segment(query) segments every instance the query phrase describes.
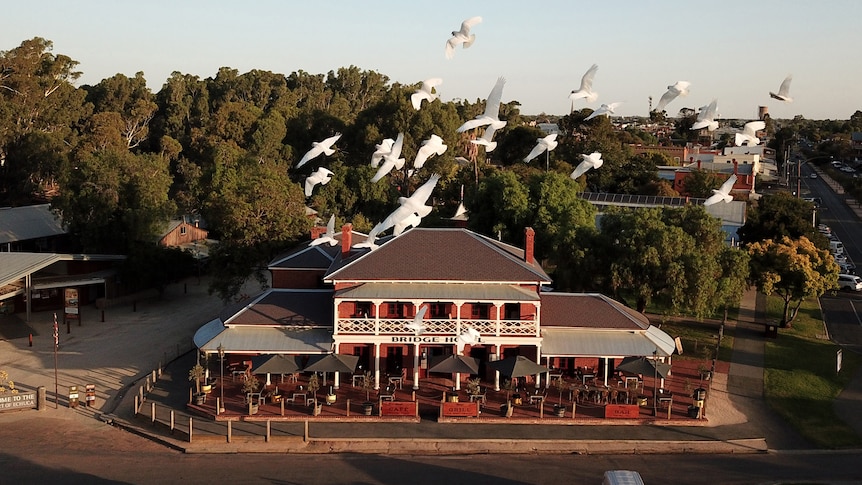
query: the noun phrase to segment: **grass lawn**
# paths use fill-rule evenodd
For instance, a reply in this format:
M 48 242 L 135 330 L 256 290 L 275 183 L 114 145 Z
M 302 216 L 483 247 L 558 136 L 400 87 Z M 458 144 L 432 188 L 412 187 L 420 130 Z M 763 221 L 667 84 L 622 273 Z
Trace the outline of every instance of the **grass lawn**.
M 792 327 L 779 329 L 779 337 L 766 343 L 764 382 L 766 401 L 771 408 L 785 419 L 805 437 L 819 446 L 826 448 L 845 448 L 862 446 L 862 440 L 855 432 L 836 416 L 833 410 L 833 401 L 855 373 L 862 360 L 859 355 L 844 351 L 841 373 L 836 372 L 836 354 L 841 347 L 826 339 L 818 299 L 807 299 L 800 308 L 799 315 L 792 323 Z M 784 301 L 774 296 L 767 299 L 767 318 L 773 321 L 780 321 Z

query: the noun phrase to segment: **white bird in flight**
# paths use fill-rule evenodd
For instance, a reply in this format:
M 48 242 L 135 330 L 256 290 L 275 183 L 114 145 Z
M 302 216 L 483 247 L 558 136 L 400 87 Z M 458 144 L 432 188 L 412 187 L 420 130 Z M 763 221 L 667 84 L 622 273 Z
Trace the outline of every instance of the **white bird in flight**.
M 581 154 L 582 160 L 569 177 L 576 179 L 591 169 L 597 169 L 602 166 L 603 162 L 601 152 L 594 152 L 589 155 Z
M 428 306 L 422 306 L 417 313 L 414 318 L 412 322 L 405 325 L 405 327 L 415 335 L 417 336 L 421 335 L 425 332 L 426 328 L 425 324 L 423 322 L 425 315 L 427 312 Z
M 730 193 L 737 180 L 737 176 L 733 174 L 723 183 L 719 189 L 713 189 L 713 195 L 706 199 L 703 205 L 708 206 L 715 204 L 721 201 L 728 203 L 734 199 Z
M 537 144 L 524 159 L 524 162 L 527 163 L 538 156 L 543 152 L 547 150 L 549 152 L 556 148 L 558 144 L 556 140 L 557 134 L 550 134 L 542 138 L 537 138 Z
M 582 77 L 579 89 L 571 91 L 569 97 L 572 101 L 583 98 L 589 103 L 595 101 L 599 95 L 591 89 L 594 77 L 598 68 L 598 64 L 593 64 Z
M 327 224 L 325 233 L 317 238 L 311 241 L 310 246 L 315 246 L 327 243 L 331 246 L 335 246 L 338 242 L 335 238 L 335 218 L 334 214 L 333 214 Z
M 480 333 L 472 327 L 467 327 L 464 332 L 460 334 L 456 343 L 458 354 L 462 353 L 464 350 L 466 345 L 475 345 L 479 343 L 480 339 Z
M 419 110 L 421 106 L 422 101 L 426 99 L 429 103 L 439 98 L 439 93 L 434 89 L 443 83 L 441 78 L 430 78 L 423 81 L 421 87 L 416 92 L 411 95 L 411 102 L 415 110 Z
M 376 240 L 379 233 L 379 223 L 369 232 L 365 240 L 362 242 L 352 245 L 353 248 L 367 248 L 373 251 L 379 247 L 376 243 Z
M 583 121 L 587 121 L 596 117 L 601 116 L 607 116 L 609 117 L 614 114 L 614 110 L 620 106 L 623 102 L 614 102 L 616 103 L 603 104 L 597 109 L 587 117 Z
M 434 155 L 442 155 L 448 148 L 446 144 L 444 144 L 442 138 L 434 134 L 432 134 L 430 138 L 422 142 L 412 166 L 417 170 L 423 167 L 427 159 Z
M 759 144 L 760 140 L 757 136 L 757 131 L 763 130 L 767 127 L 764 121 L 753 121 L 745 124 L 742 133 L 735 133 L 735 146 L 742 146 L 743 143 L 747 143 L 748 146 L 754 146 Z
M 403 133 L 399 133 L 394 143 L 390 152 L 382 157 L 378 170 L 371 180 L 372 183 L 377 182 L 394 169 L 400 170 L 403 167 L 406 160 L 400 157 L 402 149 L 404 136 Z
M 409 197 L 400 197 L 398 201 L 400 206 L 375 227 L 377 234 L 381 233 L 410 217 L 415 213 L 422 219 L 431 212 L 432 206 L 425 205 L 440 178 L 440 174 L 434 174 Z
M 445 55 L 447 59 L 452 59 L 454 56 L 454 50 L 459 45 L 463 45 L 464 49 L 469 48 L 475 40 L 475 35 L 470 33 L 471 28 L 477 24 L 482 22 L 482 18 L 479 16 L 474 16 L 463 21 L 459 31 L 454 31 L 451 33 L 452 37 L 446 41 Z
M 461 125 L 456 131 L 460 133 L 481 126 L 490 125 L 497 129 L 503 128 L 507 122 L 499 120 L 499 110 L 502 97 L 502 91 L 506 81 L 503 77 L 499 77 L 494 87 L 487 98 L 484 113 L 475 117 L 473 120 L 470 120 Z
M 297 164 L 296 169 L 304 165 L 304 164 L 322 154 L 330 157 L 335 151 L 332 147 L 341 136 L 342 134 L 338 133 L 331 137 L 327 138 L 320 142 L 313 142 L 312 147 L 301 159 Z
M 497 142 L 493 141 L 493 137 L 496 131 L 493 125 L 488 125 L 480 138 L 469 140 L 473 144 L 485 146 L 486 153 L 494 150 L 497 146 Z
M 695 123 L 691 127 L 692 130 L 696 130 L 706 128 L 710 131 L 713 131 L 717 129 L 719 124 L 715 121 L 717 105 L 717 100 L 713 100 L 710 104 L 701 108 Z
M 781 84 L 779 88 L 778 93 L 769 92 L 771 98 L 790 103 L 793 102 L 793 98 L 789 96 L 790 85 L 792 80 L 792 75 L 788 75 Z
M 398 236 L 404 232 L 407 228 L 414 227 L 418 227 L 421 222 L 422 218 L 418 214 L 414 212 L 399 221 L 394 225 L 393 230 L 393 236 Z
M 305 193 L 306 197 L 311 197 L 314 187 L 319 184 L 324 185 L 331 181 L 333 174 L 334 173 L 323 167 L 320 167 L 305 179 Z
M 686 81 L 677 81 L 675 84 L 668 86 L 668 90 L 662 95 L 655 109 L 656 112 L 661 112 L 672 101 L 679 96 L 686 97 L 689 93 L 689 88 L 691 83 Z
M 380 162 L 384 156 L 390 154 L 392 150 L 395 140 L 388 138 L 383 140 L 380 144 L 375 145 L 375 151 L 372 155 L 371 162 L 371 166 L 375 168 L 379 166 Z

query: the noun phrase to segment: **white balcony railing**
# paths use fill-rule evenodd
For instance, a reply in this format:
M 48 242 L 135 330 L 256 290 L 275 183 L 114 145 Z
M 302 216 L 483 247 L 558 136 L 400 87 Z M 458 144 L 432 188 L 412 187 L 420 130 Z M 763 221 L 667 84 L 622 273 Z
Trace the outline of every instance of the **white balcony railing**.
M 536 321 L 530 320 L 480 320 L 466 319 L 462 320 L 446 319 L 427 319 L 423 321 L 425 328 L 424 334 L 457 336 L 464 332 L 468 327 L 476 330 L 482 335 L 491 336 L 534 335 L 538 334 L 538 325 Z M 373 318 L 339 318 L 335 323 L 338 334 L 396 335 L 408 335 L 413 333 L 405 327 L 414 319 L 395 319 L 389 318 L 377 319 Z

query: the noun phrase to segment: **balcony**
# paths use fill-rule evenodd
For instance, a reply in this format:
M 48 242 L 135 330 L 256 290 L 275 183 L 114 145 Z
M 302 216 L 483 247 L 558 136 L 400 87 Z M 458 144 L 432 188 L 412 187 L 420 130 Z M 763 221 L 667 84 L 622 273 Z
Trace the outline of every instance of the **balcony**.
M 423 335 L 458 336 L 470 326 L 484 336 L 533 336 L 538 334 L 538 323 L 534 320 L 494 320 L 464 319 L 460 320 L 452 319 L 428 319 L 423 321 L 426 328 Z M 337 334 L 393 335 L 413 335 L 406 329 L 406 325 L 413 322 L 412 318 L 349 318 L 336 319 L 335 325 Z

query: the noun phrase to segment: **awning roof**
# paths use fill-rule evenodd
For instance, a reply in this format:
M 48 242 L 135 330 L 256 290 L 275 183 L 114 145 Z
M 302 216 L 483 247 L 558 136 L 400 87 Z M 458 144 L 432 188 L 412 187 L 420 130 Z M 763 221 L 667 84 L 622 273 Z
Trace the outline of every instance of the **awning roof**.
M 538 301 L 541 297 L 534 291 L 528 291 L 514 285 L 486 284 L 431 283 L 365 283 L 359 286 L 335 292 L 335 298 L 360 300 L 383 299 L 392 301 L 419 298 L 426 300 L 451 301 L 458 300 L 485 301 Z
M 257 327 L 253 326 L 232 327 L 226 328 L 221 320 L 215 319 L 204 325 L 195 333 L 194 340 L 195 345 L 202 351 L 206 353 L 216 353 L 219 345 L 223 346 L 227 353 L 309 354 L 329 353 L 332 348 L 332 333 L 330 329 L 320 328 Z
M 645 331 L 594 330 L 572 329 L 542 329 L 541 333 L 543 338 L 541 351 L 543 356 L 600 357 L 652 356 L 654 351 L 658 351 L 658 356 L 670 356 L 675 349 L 674 340 L 661 330 L 655 327 L 650 327 Z

